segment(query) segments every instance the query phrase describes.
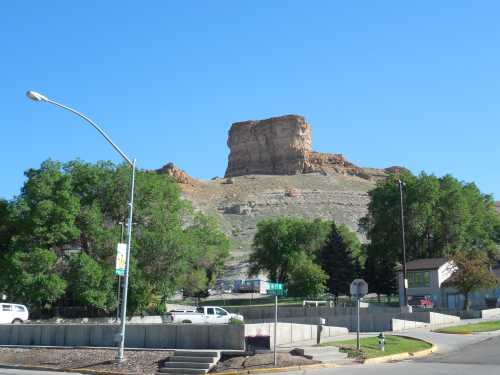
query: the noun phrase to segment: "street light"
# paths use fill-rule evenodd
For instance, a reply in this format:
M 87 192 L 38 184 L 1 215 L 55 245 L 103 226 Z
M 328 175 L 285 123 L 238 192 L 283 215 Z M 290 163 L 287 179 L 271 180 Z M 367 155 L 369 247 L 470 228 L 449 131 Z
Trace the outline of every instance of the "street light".
M 89 118 L 83 114 L 71 108 L 54 101 L 39 93 L 33 91 L 29 91 L 26 93 L 27 97 L 35 101 L 46 102 L 69 111 L 83 119 L 95 128 L 132 168 L 130 199 L 128 206 L 129 212 L 127 234 L 127 250 L 125 267 L 123 300 L 122 304 L 120 329 L 119 338 L 120 342 L 117 356 L 117 360 L 121 362 L 124 361 L 125 331 L 126 329 L 126 315 L 128 291 L 129 266 L 132 232 L 133 206 L 134 200 L 135 178 L 136 164 L 136 160 L 131 161 L 125 154 L 109 137 L 100 127 Z
M 402 250 L 403 254 L 402 255 L 403 259 L 402 260 L 403 282 L 403 294 L 404 306 L 406 307 L 408 306 L 407 289 L 407 281 L 406 258 L 406 249 L 405 238 L 404 217 L 403 194 L 403 190 L 404 182 L 400 179 L 398 179 L 398 183 L 400 192 L 400 198 L 401 220 L 402 246 Z

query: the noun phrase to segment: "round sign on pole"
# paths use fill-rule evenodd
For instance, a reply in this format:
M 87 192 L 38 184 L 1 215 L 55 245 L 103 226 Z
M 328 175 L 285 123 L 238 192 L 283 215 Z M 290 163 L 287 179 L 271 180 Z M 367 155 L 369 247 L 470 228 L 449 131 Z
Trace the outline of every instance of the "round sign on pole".
M 351 296 L 352 296 L 359 299 L 359 298 L 363 298 L 367 293 L 368 295 L 368 284 L 362 279 L 356 279 L 351 283 L 350 288 L 350 292 Z

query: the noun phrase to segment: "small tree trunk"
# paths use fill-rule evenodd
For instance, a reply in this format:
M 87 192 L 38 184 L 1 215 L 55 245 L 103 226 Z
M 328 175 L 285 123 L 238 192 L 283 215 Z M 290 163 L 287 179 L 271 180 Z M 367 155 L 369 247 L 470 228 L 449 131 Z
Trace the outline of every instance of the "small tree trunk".
M 464 305 L 463 309 L 466 311 L 468 311 L 470 307 L 469 304 L 469 293 L 467 292 L 465 293 L 464 294 Z

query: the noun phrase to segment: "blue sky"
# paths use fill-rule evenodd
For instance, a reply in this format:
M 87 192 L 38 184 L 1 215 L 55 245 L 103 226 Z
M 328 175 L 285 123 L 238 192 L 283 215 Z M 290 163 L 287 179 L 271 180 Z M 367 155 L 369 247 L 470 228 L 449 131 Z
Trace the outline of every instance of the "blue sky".
M 83 1 L 0 1 L 0 80 L 1 172 L 0 197 L 10 198 L 18 194 L 24 180 L 23 172 L 49 158 L 65 161 L 78 158 L 89 161 L 120 159 L 93 129 L 76 117 L 50 105 L 28 101 L 24 92 L 31 88 L 82 111 L 98 122 L 131 157 L 137 157 L 139 167 L 153 169 L 172 161 L 193 176 L 206 179 L 224 174 L 227 158 L 226 134 L 232 122 L 293 113 L 304 115 L 313 128 L 313 148 L 318 151 L 341 153 L 360 166 L 384 167 L 402 164 L 416 173 L 423 171 L 440 175 L 450 173 L 462 180 L 476 182 L 482 191 L 500 199 L 500 29 L 498 1 L 256 1 L 104 1 L 89 0 Z

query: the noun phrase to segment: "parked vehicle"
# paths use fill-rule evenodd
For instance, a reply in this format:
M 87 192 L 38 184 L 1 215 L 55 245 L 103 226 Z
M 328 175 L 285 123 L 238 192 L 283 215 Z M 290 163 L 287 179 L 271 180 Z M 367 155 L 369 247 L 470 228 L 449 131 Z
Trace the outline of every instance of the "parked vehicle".
M 5 303 L 0 303 L 0 324 L 19 324 L 24 322 L 28 320 L 29 316 L 28 309 L 24 305 Z
M 243 321 L 243 315 L 229 313 L 228 311 L 220 307 L 214 306 L 201 306 L 192 311 L 186 310 L 172 310 L 167 315 L 172 323 L 183 323 L 206 324 L 228 324 L 233 319 Z
M 430 309 L 434 307 L 434 304 L 431 297 L 429 296 L 411 296 L 408 300 L 408 304 L 412 306 L 423 308 L 428 308 Z
M 240 293 L 253 293 L 266 294 L 269 285 L 268 281 L 259 279 L 248 279 L 239 283 L 237 291 Z

